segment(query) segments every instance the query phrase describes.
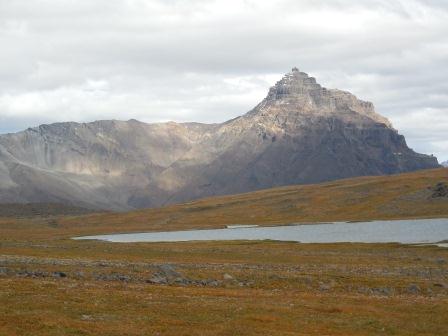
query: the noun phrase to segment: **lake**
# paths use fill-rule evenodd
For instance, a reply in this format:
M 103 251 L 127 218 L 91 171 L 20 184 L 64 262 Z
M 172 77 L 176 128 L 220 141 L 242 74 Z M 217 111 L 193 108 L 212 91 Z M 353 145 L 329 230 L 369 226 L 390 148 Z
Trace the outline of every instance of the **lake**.
M 427 243 L 437 243 L 448 239 L 448 219 L 439 219 L 399 220 L 392 221 L 346 222 L 325 223 L 317 224 L 300 224 L 265 227 L 250 227 L 234 225 L 224 229 L 211 229 L 182 231 L 135 233 L 88 236 L 72 238 L 78 240 L 89 239 L 123 243 L 144 242 L 171 242 L 194 241 L 239 240 L 261 240 L 292 241 L 306 243 L 329 243 L 346 242 L 379 243 L 395 242 L 408 244 Z

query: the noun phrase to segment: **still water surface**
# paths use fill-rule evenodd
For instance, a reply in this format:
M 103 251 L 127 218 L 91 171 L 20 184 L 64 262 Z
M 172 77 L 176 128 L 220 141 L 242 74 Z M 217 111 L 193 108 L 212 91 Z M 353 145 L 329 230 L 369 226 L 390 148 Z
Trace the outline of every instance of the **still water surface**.
M 119 234 L 77 237 L 73 239 L 92 239 L 113 242 L 129 243 L 134 242 L 171 242 L 194 241 L 229 240 L 262 240 L 293 241 L 305 243 L 361 242 L 366 243 L 379 243 L 394 242 L 411 244 L 416 243 L 434 243 L 448 240 L 448 219 L 425 219 L 419 220 L 377 221 L 351 223 L 341 222 L 307 225 L 290 225 L 270 227 L 237 227 L 222 229 L 139 233 Z

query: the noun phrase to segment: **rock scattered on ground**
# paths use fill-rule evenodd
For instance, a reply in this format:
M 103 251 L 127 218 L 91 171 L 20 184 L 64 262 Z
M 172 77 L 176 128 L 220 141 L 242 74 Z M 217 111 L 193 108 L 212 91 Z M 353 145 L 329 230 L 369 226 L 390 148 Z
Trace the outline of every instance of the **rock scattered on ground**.
M 191 264 L 169 264 L 134 262 L 121 262 L 102 260 L 58 259 L 8 255 L 0 255 L 0 277 L 15 277 L 35 279 L 49 278 L 58 281 L 96 281 L 119 282 L 127 284 L 145 283 L 149 285 L 177 286 L 216 287 L 252 287 L 262 285 L 264 280 L 257 280 L 252 277 L 261 272 L 268 272 L 266 279 L 275 283 L 288 283 L 292 281 L 299 284 L 301 288 L 308 291 L 331 292 L 347 291 L 374 296 L 391 296 L 403 294 L 412 295 L 438 295 L 448 293 L 448 270 L 445 266 L 446 259 L 438 257 L 416 258 L 412 260 L 429 262 L 433 267 L 425 268 L 420 266 L 390 267 L 348 267 L 344 265 L 317 265 L 312 263 L 297 265 L 228 264 L 209 264 L 205 263 Z M 322 272 L 342 272 L 348 280 L 353 274 L 362 274 L 371 276 L 407 278 L 412 277 L 417 278 L 420 282 L 412 283 L 403 287 L 364 286 L 360 287 L 352 283 L 341 283 L 326 276 L 307 275 L 314 272 Z M 204 278 L 204 274 L 208 273 L 209 278 Z M 197 277 L 192 275 L 199 271 Z M 69 266 L 76 267 L 70 270 Z
M 408 293 L 413 294 L 419 294 L 421 292 L 421 288 L 417 285 L 416 284 L 413 284 L 409 285 L 407 289 Z
M 433 191 L 431 197 L 434 198 L 448 198 L 448 186 L 447 184 L 443 182 L 440 182 L 435 185 L 437 186 L 432 187 L 431 190 Z
M 226 273 L 223 275 L 223 279 L 226 280 L 232 280 L 234 279 L 233 276 L 229 275 L 231 274 Z
M 191 281 L 180 273 L 175 270 L 174 267 L 168 264 L 163 264 L 158 267 L 158 272 L 153 275 L 147 282 L 154 284 L 175 284 L 186 285 L 191 283 Z

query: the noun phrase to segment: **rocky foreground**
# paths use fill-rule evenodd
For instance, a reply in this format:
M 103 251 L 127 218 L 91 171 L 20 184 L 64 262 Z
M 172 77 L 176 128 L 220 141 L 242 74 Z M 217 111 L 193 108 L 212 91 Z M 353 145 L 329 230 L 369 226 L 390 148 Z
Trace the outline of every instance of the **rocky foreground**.
M 261 335 L 379 335 L 442 335 L 448 333 L 448 249 L 431 246 L 417 246 L 353 244 L 320 244 L 316 245 L 270 242 L 221 242 L 142 244 L 115 244 L 96 242 L 53 241 L 17 242 L 2 240 L 0 248 L 0 335 L 63 335 L 67 334 L 102 335 Z
M 69 279 L 77 281 L 114 281 L 126 283 L 157 285 L 211 287 L 250 287 L 255 288 L 269 285 L 269 280 L 289 282 L 293 281 L 300 286 L 305 285 L 307 292 L 320 291 L 351 292 L 369 295 L 382 295 L 387 296 L 412 294 L 430 296 L 448 295 L 448 259 L 438 256 L 426 259 L 429 265 L 418 265 L 370 267 L 366 265 L 349 266 L 344 264 L 320 264 L 286 265 L 282 264 L 272 265 L 237 263 L 181 263 L 135 262 L 100 260 L 89 260 L 46 258 L 4 255 L 0 259 L 0 276 L 7 277 L 38 279 Z M 382 287 L 357 286 L 349 281 L 338 281 L 334 278 L 312 273 L 326 274 L 330 271 L 343 278 L 354 277 L 360 274 L 367 277 L 394 278 L 393 282 L 408 281 L 412 280 L 416 283 L 404 283 L 397 287 L 392 286 Z M 213 278 L 204 278 L 203 274 L 213 274 Z M 262 273 L 267 279 L 259 280 Z M 361 256 L 359 252 L 353 252 L 357 257 Z M 402 258 L 408 257 L 405 253 L 401 253 Z M 232 275 L 238 273 L 239 279 Z

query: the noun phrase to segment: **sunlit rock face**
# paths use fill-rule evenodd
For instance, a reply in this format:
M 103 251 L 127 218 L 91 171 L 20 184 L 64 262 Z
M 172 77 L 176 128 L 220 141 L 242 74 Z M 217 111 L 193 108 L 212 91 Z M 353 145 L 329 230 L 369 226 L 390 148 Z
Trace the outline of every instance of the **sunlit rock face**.
M 436 158 L 416 153 L 407 147 L 404 137 L 398 134 L 387 119 L 376 113 L 372 103 L 360 100 L 348 92 L 323 88 L 311 77 L 295 68 L 270 89 L 266 98 L 252 110 L 240 117 L 221 124 L 175 123 L 148 124 L 136 121 L 98 121 L 91 123 L 60 123 L 32 128 L 22 132 L 0 136 L 0 202 L 63 202 L 87 207 L 122 210 L 144 207 L 152 207 L 209 196 L 243 192 L 283 185 L 313 183 L 355 176 L 388 174 L 439 167 Z

